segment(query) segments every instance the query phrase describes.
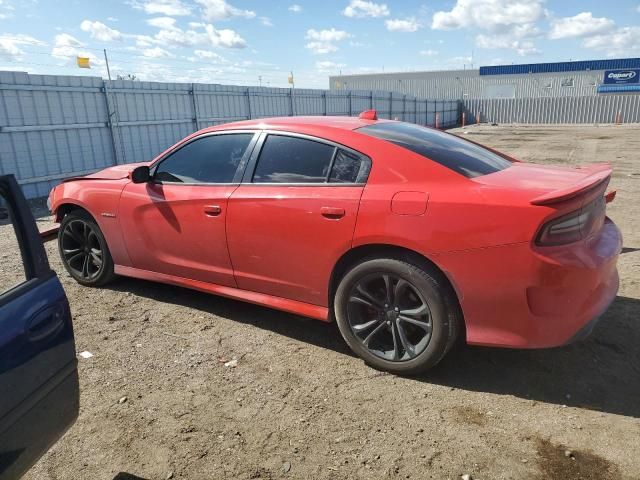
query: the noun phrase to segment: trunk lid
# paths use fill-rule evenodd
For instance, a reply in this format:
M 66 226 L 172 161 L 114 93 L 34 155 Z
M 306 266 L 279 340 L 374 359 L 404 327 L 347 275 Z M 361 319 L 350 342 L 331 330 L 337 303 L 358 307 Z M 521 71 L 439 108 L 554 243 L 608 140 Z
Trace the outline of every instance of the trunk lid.
M 609 181 L 612 171 L 611 165 L 607 163 L 594 164 L 578 167 L 574 167 L 543 165 L 521 162 L 517 162 L 510 167 L 494 173 L 474 178 L 473 181 L 489 187 L 494 187 L 521 191 L 532 205 L 549 205 L 562 202 L 585 195 L 597 189 L 604 188 Z

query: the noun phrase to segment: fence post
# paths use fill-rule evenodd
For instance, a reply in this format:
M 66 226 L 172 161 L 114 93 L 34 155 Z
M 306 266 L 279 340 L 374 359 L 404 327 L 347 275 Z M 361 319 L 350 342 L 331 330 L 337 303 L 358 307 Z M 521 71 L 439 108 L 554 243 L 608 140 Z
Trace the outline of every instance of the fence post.
M 354 115 L 353 114 L 352 109 L 352 92 L 350 89 L 348 96 L 349 115 L 350 116 Z
M 418 124 L 418 109 L 417 111 L 418 102 L 417 97 L 414 97 L 414 123 Z
M 103 85 L 102 90 L 104 94 L 107 118 L 107 125 L 109 129 L 110 134 L 113 157 L 114 161 L 114 165 L 119 164 L 114 130 L 114 126 L 112 120 L 112 115 L 109 100 L 107 89 L 107 85 L 105 80 L 103 80 Z
M 406 121 L 406 113 L 407 115 L 406 108 L 406 94 L 403 94 L 403 106 L 402 121 Z
M 373 91 L 370 91 L 370 109 L 373 110 L 374 108 L 374 96 Z
M 290 88 L 289 91 L 290 104 L 291 116 L 295 116 L 294 101 L 294 95 L 293 88 Z
M 393 92 L 390 92 L 389 101 L 389 119 L 393 120 Z
M 195 85 L 193 82 L 191 85 L 191 90 L 190 88 L 189 95 L 191 96 L 192 104 L 192 109 L 193 113 L 192 120 L 195 126 L 195 130 L 193 131 L 197 131 L 200 129 L 197 104 L 195 92 Z
M 465 127 L 466 114 L 463 110 L 462 115 L 462 127 Z
M 323 115 L 326 116 L 328 111 L 327 108 L 327 91 L 322 91 L 323 107 Z
M 247 101 L 248 119 L 250 120 L 254 117 L 252 116 L 251 101 L 251 95 L 249 89 L 249 87 L 248 86 L 245 92 Z

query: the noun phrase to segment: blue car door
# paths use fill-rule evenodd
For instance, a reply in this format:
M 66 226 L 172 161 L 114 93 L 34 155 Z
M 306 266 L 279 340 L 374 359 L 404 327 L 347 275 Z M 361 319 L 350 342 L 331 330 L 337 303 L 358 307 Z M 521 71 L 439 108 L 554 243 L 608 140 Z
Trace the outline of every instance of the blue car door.
M 16 479 L 26 472 L 75 421 L 79 407 L 79 388 L 73 330 L 68 302 L 64 291 L 54 271 L 50 269 L 44 248 L 33 217 L 13 176 L 0 176 L 0 236 L 3 244 L 16 245 L 3 250 L 0 268 L 0 480 Z

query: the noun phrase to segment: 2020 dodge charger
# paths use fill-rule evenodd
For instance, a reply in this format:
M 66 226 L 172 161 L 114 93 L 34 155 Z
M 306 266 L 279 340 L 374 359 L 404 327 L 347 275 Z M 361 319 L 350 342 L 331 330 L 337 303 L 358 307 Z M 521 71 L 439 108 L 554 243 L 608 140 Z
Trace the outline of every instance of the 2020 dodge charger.
M 326 321 L 336 320 L 347 344 L 370 365 L 396 373 L 413 374 L 434 366 L 462 334 L 468 344 L 524 348 L 560 346 L 588 333 L 597 317 L 608 307 L 618 291 L 617 259 L 622 244 L 619 230 L 605 214 L 605 203 L 614 197 L 605 193 L 612 169 L 606 163 L 581 168 L 545 166 L 522 162 L 453 135 L 407 123 L 377 119 L 373 110 L 358 117 L 298 117 L 243 121 L 203 129 L 182 140 L 150 162 L 115 166 L 87 176 L 68 179 L 51 191 L 50 206 L 60 223 L 59 250 L 68 272 L 82 285 L 101 286 L 120 275 L 158 281 L 239 299 Z

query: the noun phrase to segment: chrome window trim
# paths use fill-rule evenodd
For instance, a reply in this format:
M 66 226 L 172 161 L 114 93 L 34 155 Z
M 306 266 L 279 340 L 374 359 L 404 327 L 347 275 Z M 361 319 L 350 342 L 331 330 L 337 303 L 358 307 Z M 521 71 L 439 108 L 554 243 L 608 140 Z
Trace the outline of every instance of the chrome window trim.
M 228 130 L 208 132 L 194 137 L 168 152 L 161 157 L 155 160 L 150 166 L 150 183 L 161 185 L 198 186 L 219 186 L 240 185 L 243 173 L 258 141 L 261 131 L 254 129 L 239 129 L 237 130 Z M 172 182 L 155 180 L 154 176 L 158 167 L 162 162 L 187 145 L 195 141 L 206 137 L 224 135 L 230 134 L 251 134 L 253 135 L 239 163 L 233 178 L 232 182 Z
M 263 129 L 254 147 L 241 183 L 243 185 L 307 187 L 311 186 L 320 187 L 351 187 L 356 186 L 361 187 L 366 185 L 373 163 L 370 157 L 352 148 L 340 143 L 327 139 L 303 133 L 293 132 L 283 130 Z M 269 135 L 285 136 L 304 139 L 321 143 L 335 148 L 325 182 L 253 182 L 253 176 L 263 147 L 266 140 Z M 334 163 L 339 149 L 343 150 L 361 159 L 362 163 L 367 163 L 366 170 L 366 177 L 360 182 L 352 182 L 348 183 L 340 182 L 329 182 Z

